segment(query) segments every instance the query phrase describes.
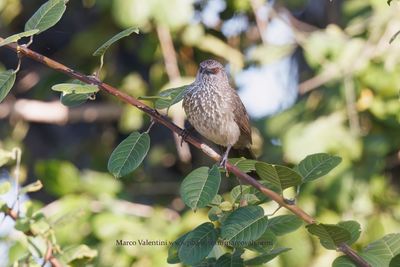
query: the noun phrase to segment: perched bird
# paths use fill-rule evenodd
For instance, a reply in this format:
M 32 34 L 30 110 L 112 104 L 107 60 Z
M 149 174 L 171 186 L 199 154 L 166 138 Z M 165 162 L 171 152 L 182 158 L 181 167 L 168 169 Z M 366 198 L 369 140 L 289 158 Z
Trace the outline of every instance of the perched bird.
M 209 59 L 200 63 L 200 67 L 197 73 L 196 79 L 192 84 L 187 87 L 183 100 L 183 106 L 189 122 L 201 135 L 215 143 L 222 146 L 227 147 L 220 164 L 221 166 L 226 167 L 229 152 L 232 147 L 236 149 L 248 149 L 252 143 L 251 130 L 248 115 L 244 106 L 236 91 L 230 86 L 227 74 L 223 66 L 216 60 Z

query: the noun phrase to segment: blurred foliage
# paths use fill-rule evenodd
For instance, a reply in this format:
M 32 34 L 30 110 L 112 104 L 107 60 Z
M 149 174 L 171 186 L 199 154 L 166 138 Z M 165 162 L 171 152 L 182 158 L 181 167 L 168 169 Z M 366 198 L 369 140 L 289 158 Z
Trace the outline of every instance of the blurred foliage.
M 142 1 L 136 0 L 84 0 L 69 2 L 64 16 L 56 26 L 35 37 L 32 48 L 90 75 L 98 70 L 98 59 L 90 55 L 109 37 L 127 27 L 139 27 L 141 34 L 124 38 L 112 46 L 105 56 L 100 78 L 135 97 L 159 95 L 160 90 L 188 83 L 195 75 L 199 61 L 212 57 L 226 62 L 233 78 L 253 66 L 268 66 L 289 55 L 293 56 L 298 64 L 300 79 L 304 81 L 314 77 L 321 86 L 310 87 L 300 93 L 296 103 L 288 109 L 254 120 L 253 124 L 259 131 L 258 151 L 263 151 L 262 160 L 279 164 L 294 165 L 310 154 L 324 152 L 340 156 L 343 162 L 323 179 L 302 185 L 298 205 L 326 224 L 355 219 L 361 226 L 361 236 L 355 247 L 361 251 L 366 245 L 400 229 L 399 179 L 400 175 L 400 104 L 399 100 L 400 38 L 389 41 L 400 28 L 399 3 L 376 0 L 317 1 L 278 1 L 278 5 L 287 8 L 301 20 L 319 28 L 292 28 L 295 44 L 261 43 L 250 1 L 234 0 L 221 1 L 159 0 Z M 118 181 L 106 172 L 108 158 L 113 150 L 131 131 L 147 129 L 148 119 L 141 112 L 104 94 L 99 94 L 95 103 L 113 105 L 114 109 L 122 108 L 119 117 L 110 120 L 99 117 L 89 123 L 82 119 L 78 122 L 60 126 L 30 123 L 9 115 L 10 108 L 0 103 L 0 148 L 6 151 L 19 146 L 23 152 L 21 180 L 30 183 L 39 179 L 44 183 L 41 193 L 30 193 L 31 199 L 24 204 L 27 214 L 43 213 L 66 257 L 77 249 L 90 256 L 97 250 L 92 266 L 165 266 L 168 246 L 117 246 L 116 240 L 159 240 L 174 241 L 182 234 L 208 220 L 206 210 L 199 208 L 196 213 L 186 209 L 178 196 L 179 184 L 193 167 L 178 158 L 172 134 L 156 125 L 151 132 L 152 143 L 148 156 L 136 171 Z M 278 246 L 293 248 L 271 261 L 270 266 L 324 266 L 333 262 L 338 253 L 326 250 L 303 228 L 278 238 Z M 25 59 L 9 101 L 27 98 L 45 101 L 58 100 L 59 96 L 50 90 L 52 85 L 68 81 L 65 77 Z M 5 37 L 25 31 L 23 25 L 44 1 L 0 0 L 0 37 Z M 181 76 L 177 81 L 169 81 L 157 30 L 164 26 L 170 30 Z M 20 235 L 13 233 L 0 238 L 11 246 L 8 254 L 10 262 L 20 257 L 29 242 Z M 249 19 L 245 30 L 225 36 L 221 28 L 238 13 Z M 0 48 L 1 70 L 16 68 L 15 55 Z M 226 200 L 232 198 L 227 192 L 237 183 L 222 176 L 220 192 Z M 209 164 L 198 152 L 193 151 L 193 166 Z M 213 24 L 211 6 L 223 5 Z M 232 204 L 227 200 L 219 204 L 222 211 L 232 210 Z M 277 208 L 269 201 L 263 207 L 267 213 Z M 89 247 L 67 248 L 78 243 Z M 245 252 L 246 259 L 256 256 L 251 252 Z M 266 83 L 259 90 L 272 90 Z M 277 101 L 272 96 L 262 101 Z M 274 30 L 272 21 L 267 30 Z M 173 117 L 180 113 L 174 109 Z

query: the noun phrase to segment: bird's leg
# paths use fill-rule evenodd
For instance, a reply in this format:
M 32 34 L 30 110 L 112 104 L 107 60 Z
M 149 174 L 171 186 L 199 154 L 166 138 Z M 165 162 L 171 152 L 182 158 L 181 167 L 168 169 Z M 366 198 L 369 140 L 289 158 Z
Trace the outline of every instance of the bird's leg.
M 191 124 L 188 128 L 183 129 L 179 135 L 181 136 L 181 140 L 180 145 L 182 146 L 183 143 L 189 135 L 193 132 L 194 128 Z
M 226 150 L 220 162 L 220 167 L 223 167 L 226 171 L 228 177 L 228 174 L 229 176 L 227 169 L 226 169 L 226 165 L 228 160 L 228 156 L 231 148 L 232 148 L 232 145 L 229 145 Z

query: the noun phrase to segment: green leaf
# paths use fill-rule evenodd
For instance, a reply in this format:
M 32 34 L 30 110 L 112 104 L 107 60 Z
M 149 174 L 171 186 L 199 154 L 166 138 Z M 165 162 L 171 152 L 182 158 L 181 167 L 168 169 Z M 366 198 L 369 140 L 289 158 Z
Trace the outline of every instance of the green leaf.
M 227 253 L 218 258 L 218 259 L 215 265 L 215 266 L 222 267 L 244 267 L 244 262 L 240 255 L 233 254 Z
M 342 221 L 344 222 L 339 222 L 338 225 L 349 231 L 349 232 L 351 235 L 351 239 L 347 242 L 345 242 L 349 245 L 351 245 L 357 241 L 357 240 L 360 236 L 361 232 L 361 228 L 360 224 L 356 221 Z
M 346 256 L 341 256 L 337 258 L 336 258 L 332 264 L 332 267 L 358 267 Z
M 155 108 L 158 109 L 162 109 L 167 108 L 177 103 L 183 99 L 187 85 L 179 87 L 168 89 L 163 91 L 159 94 L 161 98 L 157 99 L 155 102 Z
M 201 261 L 201 262 L 194 265 L 192 266 L 195 267 L 216 267 L 216 259 L 214 258 L 206 258 L 205 260 Z
M 0 195 L 5 194 L 11 189 L 11 183 L 8 181 L 4 181 L 0 183 Z
M 1 167 L 6 164 L 11 160 L 14 160 L 15 158 L 15 153 L 13 151 L 9 151 L 1 149 L 0 150 L 0 167 Z
M 127 29 L 122 31 L 115 35 L 110 39 L 98 48 L 93 54 L 93 56 L 100 56 L 104 55 L 107 49 L 114 43 L 121 39 L 130 35 L 134 32 L 137 34 L 139 33 L 139 29 L 138 29 L 134 27 L 131 27 Z
M 42 32 L 55 25 L 61 18 L 66 9 L 65 0 L 49 0 L 40 7 L 29 20 L 25 23 L 25 31 L 34 30 L 36 29 L 39 30 L 36 34 Z
M 84 103 L 89 99 L 90 95 L 91 94 L 79 94 L 71 93 L 69 94 L 61 94 L 60 99 L 61 103 L 66 106 L 71 107 L 79 106 L 80 105 Z
M 223 213 L 221 209 L 217 206 L 213 206 L 209 211 L 208 213 L 208 217 L 210 220 L 211 221 L 218 221 L 220 217 Z
M 255 164 L 257 174 L 263 179 L 269 182 L 279 189 L 281 192 L 285 189 L 290 187 L 295 186 L 300 184 L 302 179 L 300 175 L 296 172 L 288 167 L 277 165 L 268 164 L 268 163 L 261 162 Z
M 270 261 L 282 253 L 290 250 L 290 248 L 278 248 L 269 252 L 256 257 L 245 261 L 245 265 L 260 265 L 266 263 Z
M 179 257 L 182 262 L 189 265 L 193 265 L 200 262 L 210 253 L 216 242 L 218 237 L 217 235 L 217 231 L 212 223 L 206 222 L 197 227 L 188 234 L 179 250 Z
M 248 246 L 246 248 L 250 250 L 256 251 L 260 253 L 263 253 L 271 251 L 275 246 L 277 242 L 277 238 L 276 235 L 267 227 L 267 229 L 260 238 L 255 241 Z
M 298 166 L 296 166 L 296 170 L 300 173 L 303 178 L 303 182 L 308 182 L 316 179 L 327 174 L 328 173 L 339 164 L 342 160 L 340 157 L 334 156 L 324 153 L 319 153 L 315 154 L 309 155 L 300 162 Z
M 350 240 L 351 239 L 351 235 L 349 231 L 342 227 L 337 225 L 327 224 L 311 224 L 306 226 L 307 230 L 312 234 L 318 236 L 320 239 L 321 245 L 328 249 L 334 250 L 339 244 L 344 243 Z
M 231 213 L 224 221 L 221 226 L 221 236 L 227 243 L 227 245 L 235 247 L 243 247 L 248 245 L 250 241 L 256 240 L 262 236 L 265 231 L 267 227 L 267 219 L 262 208 L 258 206 L 247 206 L 245 207 L 241 207 Z
M 242 171 L 246 173 L 250 172 L 251 171 L 255 171 L 255 164 L 259 161 L 255 160 L 248 159 L 242 158 L 233 158 L 229 159 L 229 162 L 234 165 Z
M 214 198 L 218 192 L 221 180 L 221 176 L 217 165 L 214 165 L 209 171 L 209 167 L 201 167 L 191 172 L 183 181 L 181 185 L 180 192 L 183 202 L 189 207 L 195 210 L 199 208 L 206 207 Z
M 72 263 L 79 260 L 80 262 L 84 261 L 88 261 L 96 257 L 97 257 L 97 251 L 92 249 L 85 245 L 77 245 L 79 246 L 75 246 L 67 247 L 60 256 L 61 260 L 62 260 L 67 263 Z
M 148 152 L 150 145 L 150 138 L 148 133 L 143 133 L 133 132 L 116 147 L 112 153 L 109 159 L 108 164 L 108 171 L 118 178 L 121 177 L 131 172 L 137 168 L 141 163 Z
M 7 38 L 0 42 L 0 47 L 12 43 L 16 42 L 20 39 L 24 37 L 28 37 L 33 35 L 39 32 L 38 28 L 33 30 L 25 31 L 21 33 L 15 34 L 11 36 L 7 37 Z
M 15 74 L 13 70 L 9 70 L 1 72 L 0 73 L 0 104 L 8 94 L 14 84 L 16 77 L 16 72 Z
M 286 234 L 296 230 L 297 229 L 303 224 L 302 220 L 297 217 L 298 216 L 292 215 L 280 215 L 282 216 L 277 216 L 269 219 L 267 228 L 271 230 L 274 234 L 278 236 Z
M 400 265 L 400 254 L 397 254 L 397 255 L 393 257 L 389 264 L 389 267 L 399 267 Z
M 181 262 L 181 261 L 178 254 L 179 252 L 179 250 L 189 233 L 186 233 L 180 237 L 172 243 L 168 250 L 168 255 L 167 262 L 170 264 L 175 264 Z
M 95 93 L 99 91 L 99 88 L 95 85 L 82 84 L 68 83 L 63 83 L 61 84 L 53 85 L 51 89 L 54 91 L 63 92 L 63 94 L 86 94 Z
M 35 221 L 30 224 L 30 230 L 33 234 L 34 235 L 42 235 L 49 231 L 51 229 L 49 224 L 43 217 L 42 219 Z
M 25 194 L 31 192 L 35 192 L 40 190 L 43 186 L 42 182 L 39 180 L 36 181 L 25 186 L 21 189 L 19 193 L 20 195 Z
M 396 255 L 400 253 L 400 233 L 395 233 L 397 234 L 389 234 L 380 239 L 369 244 L 364 250 L 365 254 L 372 255 L 377 257 L 381 260 L 384 265 L 381 266 L 387 266 L 394 255 Z
M 217 194 L 209 204 L 209 205 L 214 206 L 216 206 L 220 205 L 223 200 L 222 196 L 218 194 Z

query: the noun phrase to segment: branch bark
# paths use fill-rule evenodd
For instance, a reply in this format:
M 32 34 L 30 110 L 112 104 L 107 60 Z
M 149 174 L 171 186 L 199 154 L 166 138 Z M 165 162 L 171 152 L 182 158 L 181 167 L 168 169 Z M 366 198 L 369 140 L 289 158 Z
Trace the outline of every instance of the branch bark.
M 163 125 L 178 135 L 184 130 L 173 123 L 165 116 L 159 113 L 154 109 L 146 105 L 135 98 L 99 80 L 92 76 L 87 76 L 68 67 L 41 54 L 35 52 L 24 46 L 19 46 L 15 44 L 9 44 L 7 47 L 21 54 L 45 65 L 50 68 L 63 73 L 73 78 L 88 84 L 94 84 L 100 89 L 141 110 L 151 117 L 154 121 Z M 316 220 L 295 204 L 290 204 L 281 196 L 263 185 L 255 179 L 228 162 L 226 167 L 228 171 L 232 173 L 242 181 L 254 187 L 281 206 L 289 210 L 308 224 L 312 224 L 316 223 Z M 209 157 L 218 162 L 221 160 L 221 156 L 210 147 L 193 136 L 189 134 L 185 137 L 185 141 L 191 144 L 200 150 Z M 357 252 L 345 244 L 339 245 L 338 249 L 348 256 L 354 263 L 361 267 L 370 267 L 370 264 L 358 255 Z M 4 39 L 0 37 L 0 42 Z

